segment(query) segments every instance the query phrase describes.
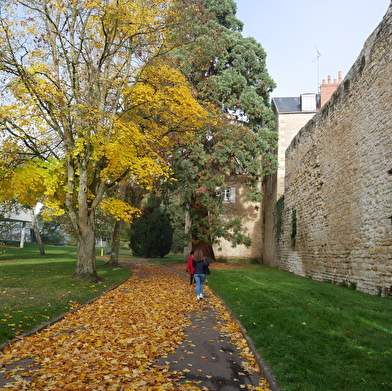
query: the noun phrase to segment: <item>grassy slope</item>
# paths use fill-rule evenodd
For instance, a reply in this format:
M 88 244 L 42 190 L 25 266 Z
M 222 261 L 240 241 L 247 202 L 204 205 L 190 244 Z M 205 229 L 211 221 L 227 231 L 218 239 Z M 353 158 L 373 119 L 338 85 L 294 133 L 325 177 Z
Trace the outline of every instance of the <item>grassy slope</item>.
M 246 329 L 262 356 L 271 367 L 279 383 L 285 391 L 302 390 L 326 391 L 356 390 L 392 390 L 392 300 L 362 293 L 335 285 L 313 281 L 281 270 L 261 265 L 232 270 L 214 270 L 209 277 L 210 285 L 227 304 Z

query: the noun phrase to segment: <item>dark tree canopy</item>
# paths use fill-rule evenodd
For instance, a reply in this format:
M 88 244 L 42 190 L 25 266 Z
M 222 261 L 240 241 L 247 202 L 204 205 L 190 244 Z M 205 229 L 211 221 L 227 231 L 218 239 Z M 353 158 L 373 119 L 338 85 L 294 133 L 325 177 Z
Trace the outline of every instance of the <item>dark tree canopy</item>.
M 146 206 L 142 210 L 142 215 L 133 222 L 130 231 L 130 247 L 134 255 L 148 258 L 153 257 L 163 257 L 170 252 L 173 235 L 168 216 L 162 209 L 158 200 L 153 197 L 150 197 L 147 202 Z
M 277 142 L 273 112 L 270 107 L 269 95 L 275 86 L 266 69 L 266 53 L 260 44 L 253 38 L 244 38 L 241 32 L 243 24 L 236 17 L 236 3 L 231 0 L 202 0 L 210 16 L 203 23 L 178 32 L 189 44 L 173 53 L 173 60 L 186 76 L 191 84 L 200 103 L 210 110 L 216 120 L 213 126 L 209 126 L 195 136 L 192 143 L 187 145 L 179 144 L 173 156 L 173 166 L 177 180 L 173 185 L 181 195 L 183 206 L 188 212 L 191 222 L 189 237 L 194 247 L 202 246 L 210 258 L 214 259 L 212 244 L 217 244 L 222 237 L 229 240 L 233 246 L 240 244 L 250 245 L 250 238 L 242 232 L 242 225 L 239 216 L 230 220 L 222 218 L 225 214 L 225 206 L 222 202 L 222 197 L 217 196 L 217 188 L 224 186 L 225 177 L 236 172 L 242 174 L 236 178 L 247 186 L 247 199 L 260 202 L 262 194 L 257 186 L 264 176 L 276 170 L 276 159 L 273 153 Z

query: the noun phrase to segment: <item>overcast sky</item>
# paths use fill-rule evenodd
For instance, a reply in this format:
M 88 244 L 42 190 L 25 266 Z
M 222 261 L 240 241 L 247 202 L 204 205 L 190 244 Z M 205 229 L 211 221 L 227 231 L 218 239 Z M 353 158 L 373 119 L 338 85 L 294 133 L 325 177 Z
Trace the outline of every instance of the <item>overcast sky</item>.
M 240 0 L 236 0 L 237 6 L 237 16 L 244 24 L 243 36 L 252 36 L 263 46 L 267 54 L 267 66 L 269 73 L 277 85 L 271 96 L 276 97 L 291 97 L 310 92 L 318 92 L 318 85 L 331 74 L 332 81 L 338 78 L 338 71 L 342 71 L 343 79 L 359 55 L 364 43 L 381 21 L 389 6 L 391 0 Z

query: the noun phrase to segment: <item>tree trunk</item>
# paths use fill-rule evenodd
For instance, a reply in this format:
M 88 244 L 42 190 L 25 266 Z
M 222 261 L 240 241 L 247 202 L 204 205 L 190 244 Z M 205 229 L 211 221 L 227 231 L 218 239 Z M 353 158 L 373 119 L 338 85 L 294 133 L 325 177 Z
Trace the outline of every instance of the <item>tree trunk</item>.
M 212 245 L 204 241 L 199 239 L 198 232 L 193 230 L 191 242 L 192 242 L 192 249 L 193 251 L 198 248 L 202 249 L 204 255 L 208 258 L 209 262 L 213 262 L 216 261 Z M 192 197 L 191 205 L 193 205 L 194 211 L 198 216 L 201 221 L 208 216 L 208 210 L 202 205 L 198 201 L 196 195 Z M 192 226 L 193 222 L 191 217 L 189 216 L 190 227 Z M 203 229 L 200 226 L 199 229 Z
M 187 208 L 185 214 L 185 237 L 188 234 L 191 226 L 191 221 L 189 211 L 189 205 L 187 205 Z M 192 242 L 193 241 L 189 240 L 183 251 L 184 261 L 189 259 L 188 258 L 190 253 L 190 251 L 194 249 L 192 249 Z
M 22 222 L 21 234 L 20 243 L 20 248 L 24 248 L 25 239 L 26 231 L 26 222 Z
M 89 208 L 87 201 L 87 186 L 79 190 L 79 203 L 78 201 L 79 208 L 78 212 L 77 235 L 78 242 L 77 251 L 77 261 L 74 273 L 72 278 L 79 279 L 88 279 L 92 282 L 96 282 L 103 281 L 103 279 L 99 277 L 96 271 L 95 239 L 95 211 L 93 208 Z M 82 172 L 80 176 L 81 178 L 80 183 L 82 183 Z
M 210 262 L 214 262 L 216 261 L 212 245 L 206 242 L 198 242 L 197 245 L 193 245 L 192 248 L 193 252 L 196 248 L 201 248 L 203 252 L 204 256 L 206 256 L 209 261 Z
M 120 248 L 120 242 L 122 229 L 124 220 L 116 220 L 114 228 L 112 242 L 110 258 L 109 262 L 105 265 L 112 267 L 119 267 L 118 261 Z M 119 200 L 125 201 L 126 197 L 127 186 L 124 184 L 119 185 Z
M 88 279 L 92 282 L 98 282 L 104 280 L 99 277 L 96 271 L 95 241 L 95 223 L 93 214 L 88 216 L 86 223 L 83 230 L 79 230 L 78 238 L 77 257 L 77 261 L 75 270 L 72 278 L 79 279 Z
M 120 244 L 121 235 L 123 224 L 123 220 L 118 220 L 120 221 L 116 221 L 114 229 L 112 242 L 110 258 L 109 262 L 104 266 L 108 266 L 113 267 L 117 267 L 119 266 L 118 261 L 119 256 Z
M 45 255 L 44 247 L 41 239 L 40 235 L 36 218 L 35 219 L 34 209 L 30 209 L 30 211 L 32 222 L 33 229 L 36 237 L 38 246 L 39 246 L 40 252 L 41 255 Z

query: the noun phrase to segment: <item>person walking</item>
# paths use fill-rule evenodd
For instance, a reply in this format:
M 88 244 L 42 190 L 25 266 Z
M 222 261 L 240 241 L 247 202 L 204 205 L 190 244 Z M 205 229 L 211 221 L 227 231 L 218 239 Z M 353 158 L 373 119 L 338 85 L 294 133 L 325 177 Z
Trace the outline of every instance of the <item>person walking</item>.
M 203 293 L 205 277 L 205 273 L 204 266 L 209 266 L 208 258 L 204 257 L 203 251 L 199 248 L 197 249 L 196 249 L 193 255 L 194 278 L 196 283 L 196 290 L 197 300 L 203 299 L 204 298 Z
M 194 281 L 194 272 L 193 261 L 193 257 L 194 251 L 191 251 L 189 256 L 188 259 L 186 271 L 190 273 L 190 285 L 192 285 Z

